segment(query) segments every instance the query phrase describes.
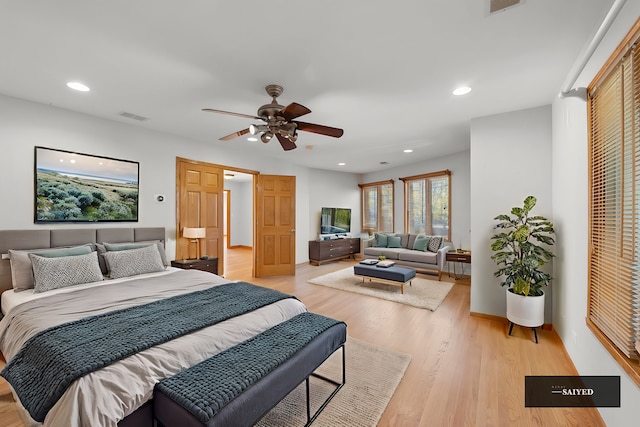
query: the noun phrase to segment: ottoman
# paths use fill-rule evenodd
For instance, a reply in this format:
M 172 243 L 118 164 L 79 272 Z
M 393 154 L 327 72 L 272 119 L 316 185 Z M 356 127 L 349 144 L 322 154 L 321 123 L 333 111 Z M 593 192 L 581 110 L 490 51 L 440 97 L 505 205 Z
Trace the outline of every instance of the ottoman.
M 404 285 L 407 283 L 411 284 L 412 279 L 416 277 L 416 271 L 410 268 L 393 266 L 389 267 L 379 267 L 375 265 L 357 264 L 359 265 L 354 265 L 354 275 L 357 277 L 362 277 L 363 282 L 367 279 L 373 281 L 395 285 L 399 285 L 401 289 L 401 293 L 404 294 Z

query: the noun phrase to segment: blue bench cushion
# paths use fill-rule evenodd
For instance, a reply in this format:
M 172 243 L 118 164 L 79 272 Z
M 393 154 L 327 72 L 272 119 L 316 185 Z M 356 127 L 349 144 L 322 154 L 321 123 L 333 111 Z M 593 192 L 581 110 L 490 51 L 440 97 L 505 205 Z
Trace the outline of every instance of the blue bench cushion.
M 405 283 L 412 279 L 416 276 L 416 271 L 413 269 L 395 266 L 383 268 L 375 265 L 369 265 L 359 264 L 354 266 L 354 274 L 369 277 L 376 278 Z
M 335 351 L 346 342 L 346 325 L 342 322 L 311 313 L 303 313 L 209 359 L 160 382 L 154 391 L 154 411 L 156 419 L 164 426 L 194 427 L 199 426 L 245 426 L 252 425 L 306 378 Z

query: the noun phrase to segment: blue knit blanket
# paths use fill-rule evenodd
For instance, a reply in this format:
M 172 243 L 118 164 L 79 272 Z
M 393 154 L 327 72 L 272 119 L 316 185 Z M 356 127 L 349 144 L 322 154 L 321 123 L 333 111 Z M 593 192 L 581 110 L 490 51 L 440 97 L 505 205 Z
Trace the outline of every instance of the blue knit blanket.
M 9 362 L 0 374 L 9 382 L 34 420 L 42 422 L 48 412 L 64 393 L 70 384 L 80 377 L 149 348 L 283 299 L 295 297 L 277 291 L 243 282 L 225 284 L 198 291 L 70 322 L 39 332 L 28 340 L 22 348 Z
M 226 405 L 248 388 L 275 369 L 308 344 L 319 335 L 333 326 L 342 322 L 316 314 L 307 312 L 302 313 L 208 359 L 161 381 L 156 386 L 156 390 L 160 391 L 189 411 L 203 423 L 205 424 Z

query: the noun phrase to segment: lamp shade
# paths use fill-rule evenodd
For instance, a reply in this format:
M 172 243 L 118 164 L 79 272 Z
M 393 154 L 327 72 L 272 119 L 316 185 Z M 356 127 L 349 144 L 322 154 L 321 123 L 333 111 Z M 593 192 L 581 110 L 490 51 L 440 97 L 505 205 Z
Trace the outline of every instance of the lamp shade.
M 183 230 L 183 237 L 188 238 L 197 239 L 206 237 L 206 229 L 204 228 L 191 228 L 185 227 Z

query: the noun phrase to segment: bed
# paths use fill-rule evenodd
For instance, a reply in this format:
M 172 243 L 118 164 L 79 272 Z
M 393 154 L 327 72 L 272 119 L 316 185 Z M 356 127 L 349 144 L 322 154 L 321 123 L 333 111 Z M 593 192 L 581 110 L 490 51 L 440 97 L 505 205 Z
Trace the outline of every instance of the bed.
M 4 290 L 1 303 L 3 317 L 0 321 L 0 350 L 8 362 L 6 369 L 19 365 L 18 361 L 29 357 L 39 339 L 60 339 L 45 336 L 52 331 L 71 330 L 70 325 L 82 324 L 88 336 L 118 337 L 113 340 L 134 340 L 140 347 L 88 373 L 69 380 L 69 385 L 57 395 L 42 390 L 43 399 L 32 391 L 35 383 L 48 381 L 49 370 L 72 371 L 66 366 L 48 365 L 89 343 L 85 341 L 43 363 L 56 369 L 40 369 L 43 378 L 20 382 L 21 375 L 3 371 L 3 376 L 14 379 L 10 383 L 26 425 L 65 426 L 153 426 L 153 389 L 158 382 L 257 335 L 306 311 L 306 307 L 294 297 L 278 297 L 269 289 L 268 301 L 252 303 L 253 295 L 262 291 L 253 285 L 233 282 L 207 272 L 177 269 L 167 266 L 166 257 L 159 257 L 165 236 L 165 228 L 119 228 L 97 229 L 76 229 L 0 231 L 0 253 L 15 255 L 16 251 L 52 248 L 100 247 L 101 243 L 124 246 L 104 253 L 112 278 L 67 286 L 43 289 L 37 277 L 43 277 L 41 270 L 49 273 L 46 277 L 69 277 L 85 268 L 67 268 L 64 273 L 51 274 L 51 265 L 59 269 L 62 262 L 54 256 L 47 257 L 44 250 L 30 256 L 35 283 L 33 289 L 20 290 L 12 289 L 18 281 L 5 255 L 0 262 L 0 290 Z M 163 307 L 174 301 L 181 301 L 182 307 L 174 306 L 167 312 L 189 324 L 188 332 L 173 332 L 178 321 L 164 322 L 160 313 L 153 322 L 147 321 L 143 329 L 138 330 L 131 319 L 150 318 L 136 313 L 154 305 Z M 119 264 L 137 259 L 141 252 L 153 253 L 154 261 L 162 263 L 162 269 L 133 275 L 119 274 Z M 244 312 L 225 313 L 237 304 L 223 302 L 240 300 L 252 307 Z M 99 258 L 97 250 L 89 254 L 57 256 L 62 259 Z M 212 324 L 190 324 L 199 321 L 210 322 L 210 316 L 196 316 L 191 314 L 210 312 L 221 318 Z M 118 349 L 122 344 L 95 338 L 95 346 L 108 342 L 109 348 Z M 115 312 L 129 313 L 124 318 L 112 318 Z M 91 349 L 81 351 L 83 359 Z

